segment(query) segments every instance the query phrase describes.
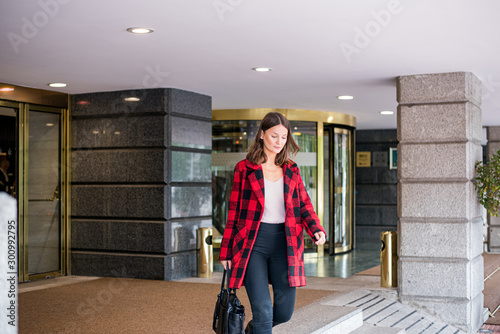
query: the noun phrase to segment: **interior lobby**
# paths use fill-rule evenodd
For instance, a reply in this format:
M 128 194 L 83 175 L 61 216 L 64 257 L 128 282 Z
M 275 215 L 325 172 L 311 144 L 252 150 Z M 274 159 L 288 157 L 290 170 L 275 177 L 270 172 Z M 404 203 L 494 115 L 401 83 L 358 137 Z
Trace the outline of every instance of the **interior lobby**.
M 293 137 L 302 149 L 293 159 L 298 165 L 309 197 L 327 234 L 327 243 L 318 247 L 304 232 L 304 265 L 310 291 L 332 291 L 341 298 L 360 290 L 374 290 L 393 301 L 446 323 L 450 333 L 500 333 L 500 291 L 490 283 L 500 280 L 500 220 L 488 213 L 476 196 L 476 162 L 487 163 L 500 148 L 500 67 L 496 59 L 500 45 L 493 42 L 500 25 L 495 15 L 500 5 L 490 0 L 479 6 L 471 0 L 408 1 L 398 0 L 347 2 L 316 0 L 311 2 L 222 0 L 206 1 L 108 1 L 32 0 L 0 3 L 0 78 L 0 141 L 1 193 L 9 194 L 9 201 L 2 198 L 0 215 L 15 207 L 16 247 L 16 267 L 19 310 L 16 314 L 23 331 L 34 332 L 21 311 L 38 312 L 30 294 L 58 295 L 56 288 L 97 284 L 90 293 L 117 302 L 122 287 L 141 290 L 141 281 L 155 293 L 165 284 L 209 284 L 217 286 L 223 270 L 218 258 L 221 240 L 227 221 L 234 168 L 251 147 L 261 119 L 270 111 L 280 112 L 290 121 Z M 114 332 L 88 323 L 105 308 L 72 307 L 69 299 L 87 295 L 69 291 L 65 306 L 83 322 L 62 320 L 40 332 Z M 398 280 L 386 289 L 380 288 L 381 232 L 396 231 L 398 241 L 391 245 L 397 256 L 393 268 Z M 196 235 L 202 228 L 210 229 L 213 252 L 213 277 L 201 278 L 198 268 L 200 246 Z M 421 320 L 406 326 L 406 333 L 429 333 Z M 169 332 L 150 324 L 146 333 Z M 363 310 L 365 326 L 374 320 Z M 314 302 L 300 298 L 300 307 Z M 158 292 L 168 300 L 169 293 Z

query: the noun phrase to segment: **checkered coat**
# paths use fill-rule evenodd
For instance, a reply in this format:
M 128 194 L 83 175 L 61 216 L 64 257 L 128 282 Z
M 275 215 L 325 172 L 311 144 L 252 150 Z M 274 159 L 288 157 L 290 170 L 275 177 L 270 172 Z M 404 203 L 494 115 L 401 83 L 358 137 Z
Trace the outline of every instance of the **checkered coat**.
M 262 167 L 245 159 L 239 162 L 235 168 L 233 186 L 230 199 L 228 219 L 221 244 L 220 260 L 232 260 L 231 269 L 230 287 L 239 289 L 242 284 L 248 262 L 260 224 L 264 206 L 265 187 Z M 321 231 L 325 232 L 318 219 L 305 188 L 297 165 L 293 162 L 283 165 L 285 213 L 285 227 L 288 251 L 288 275 L 290 287 L 297 287 L 306 285 L 304 269 L 304 250 L 303 227 L 314 241 L 314 233 Z

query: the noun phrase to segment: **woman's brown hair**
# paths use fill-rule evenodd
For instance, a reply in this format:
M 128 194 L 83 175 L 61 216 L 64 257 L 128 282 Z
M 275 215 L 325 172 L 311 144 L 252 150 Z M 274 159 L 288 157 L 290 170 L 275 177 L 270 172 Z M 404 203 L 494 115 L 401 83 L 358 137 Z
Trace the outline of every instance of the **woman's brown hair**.
M 287 140 L 281 152 L 276 155 L 275 164 L 281 167 L 290 161 L 290 155 L 294 156 L 299 152 L 300 148 L 293 138 L 289 121 L 279 112 L 270 112 L 262 119 L 254 141 L 246 157 L 250 161 L 255 164 L 261 164 L 267 162 L 267 157 L 264 151 L 264 144 L 261 135 L 269 129 L 277 125 L 283 125 L 287 130 Z

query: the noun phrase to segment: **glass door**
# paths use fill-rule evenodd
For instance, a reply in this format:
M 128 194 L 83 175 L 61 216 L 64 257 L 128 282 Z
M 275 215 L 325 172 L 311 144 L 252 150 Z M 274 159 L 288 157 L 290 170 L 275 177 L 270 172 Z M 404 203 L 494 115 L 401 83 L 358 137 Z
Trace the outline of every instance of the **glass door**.
M 61 182 L 61 114 L 43 111 L 39 111 L 31 106 L 28 115 L 27 167 L 26 197 L 28 204 L 26 209 L 27 215 L 27 225 L 28 245 L 27 249 L 28 275 L 32 275 L 54 273 L 61 273 L 61 220 L 60 199 L 59 195 Z
M 43 278 L 64 275 L 69 272 L 68 252 L 69 248 L 69 224 L 68 189 L 69 179 L 67 168 L 69 160 L 67 147 L 68 125 L 67 109 L 47 107 L 7 101 L 0 101 L 0 120 L 4 120 L 0 126 L 4 136 L 0 136 L 0 150 L 8 150 L 0 158 L 9 160 L 10 168 L 9 180 L 11 188 L 10 194 L 18 200 L 18 231 L 19 281 L 23 282 Z M 3 129 L 14 125 L 15 129 Z
M 328 187 L 325 187 L 325 209 L 325 220 L 329 221 L 328 226 L 330 236 L 329 243 L 329 251 L 330 255 L 342 253 L 352 250 L 354 241 L 354 237 L 353 233 L 354 229 L 354 194 L 353 143 L 352 130 L 342 128 L 330 127 L 325 127 L 325 171 L 325 181 L 328 180 Z

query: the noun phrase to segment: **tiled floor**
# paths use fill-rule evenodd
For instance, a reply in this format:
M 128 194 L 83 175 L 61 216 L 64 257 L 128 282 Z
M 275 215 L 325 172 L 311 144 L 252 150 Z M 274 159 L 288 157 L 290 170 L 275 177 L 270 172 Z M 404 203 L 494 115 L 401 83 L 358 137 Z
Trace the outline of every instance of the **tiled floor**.
M 314 253 L 307 252 L 304 257 L 306 276 L 317 277 L 337 277 L 346 278 L 363 271 L 374 267 L 380 264 L 380 242 L 358 242 L 354 250 L 348 253 L 331 256 L 326 255 L 320 258 Z M 214 248 L 214 272 L 223 272 L 222 266 L 218 260 L 219 253 Z

